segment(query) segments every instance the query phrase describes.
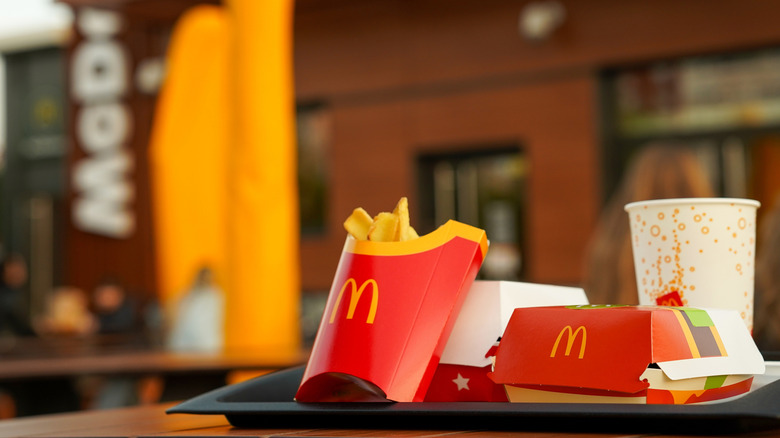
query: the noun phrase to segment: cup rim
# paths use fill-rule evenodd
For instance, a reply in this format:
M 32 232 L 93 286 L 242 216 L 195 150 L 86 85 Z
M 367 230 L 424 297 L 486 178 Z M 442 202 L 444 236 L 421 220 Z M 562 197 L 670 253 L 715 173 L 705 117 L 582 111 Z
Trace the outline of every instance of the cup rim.
M 702 197 L 700 198 L 678 198 L 658 199 L 638 201 L 629 203 L 624 206 L 624 211 L 629 211 L 634 208 L 641 206 L 659 206 L 679 204 L 737 204 L 750 206 L 758 208 L 761 205 L 759 201 L 751 199 L 739 198 L 713 197 L 706 198 Z

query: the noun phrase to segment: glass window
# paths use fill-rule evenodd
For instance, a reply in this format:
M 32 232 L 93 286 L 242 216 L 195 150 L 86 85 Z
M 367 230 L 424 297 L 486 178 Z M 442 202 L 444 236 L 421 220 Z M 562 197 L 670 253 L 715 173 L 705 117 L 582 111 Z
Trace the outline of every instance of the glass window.
M 308 105 L 299 105 L 297 109 L 298 173 L 301 230 L 303 234 L 320 234 L 324 232 L 328 191 L 328 162 L 331 134 L 331 122 L 329 113 L 323 104 L 310 104 Z
M 427 233 L 451 219 L 485 229 L 490 241 L 490 250 L 480 272 L 480 279 L 520 280 L 523 275 L 522 251 L 523 245 L 524 216 L 527 207 L 526 188 L 528 165 L 526 158 L 518 146 L 494 147 L 489 146 L 451 153 L 421 155 L 418 160 L 420 184 L 420 233 Z
M 668 60 L 627 68 L 605 70 L 603 85 L 605 151 L 604 155 L 606 199 L 616 187 L 630 158 L 635 152 L 649 143 L 668 141 L 694 149 L 709 173 L 718 196 L 754 198 L 763 203 L 758 216 L 770 210 L 780 193 L 780 183 L 774 171 L 780 163 L 780 74 L 780 47 L 760 50 Z

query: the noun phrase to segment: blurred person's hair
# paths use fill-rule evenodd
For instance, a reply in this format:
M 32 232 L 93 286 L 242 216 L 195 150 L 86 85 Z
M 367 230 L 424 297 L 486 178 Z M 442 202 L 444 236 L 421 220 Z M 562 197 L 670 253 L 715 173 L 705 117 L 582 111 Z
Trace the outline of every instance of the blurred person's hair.
M 19 253 L 12 252 L 6 255 L 0 262 L 0 287 L 5 288 L 15 288 L 20 286 L 27 281 L 27 264 L 25 258 Z M 9 275 L 15 278 L 9 278 Z
M 95 284 L 94 290 L 102 287 L 115 287 L 124 290 L 124 286 L 117 276 L 113 274 L 103 274 L 100 278 L 96 285 Z
M 775 200 L 774 205 L 762 218 L 758 231 L 755 272 L 754 317 L 753 334 L 757 344 L 762 350 L 780 350 L 780 301 L 780 195 Z
M 656 143 L 644 147 L 633 157 L 621 182 L 601 213 L 598 223 L 589 243 L 586 255 L 583 285 L 591 304 L 637 304 L 638 300 L 628 217 L 623 207 L 628 203 L 642 200 L 715 196 L 706 172 L 691 149 L 683 145 L 671 143 Z
M 213 282 L 213 272 L 209 266 L 205 265 L 200 267 L 196 273 L 193 284 L 194 287 L 202 287 L 211 285 Z
M 92 290 L 91 306 L 93 311 L 99 314 L 112 312 L 119 308 L 128 297 L 128 293 L 124 285 L 117 277 L 112 274 L 105 274 L 99 281 Z

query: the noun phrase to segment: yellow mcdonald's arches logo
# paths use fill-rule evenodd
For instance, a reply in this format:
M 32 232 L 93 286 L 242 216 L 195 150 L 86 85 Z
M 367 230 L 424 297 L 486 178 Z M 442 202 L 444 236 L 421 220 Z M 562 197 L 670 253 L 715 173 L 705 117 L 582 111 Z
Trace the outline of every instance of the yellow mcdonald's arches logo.
M 669 298 L 664 300 L 659 303 L 660 306 L 681 307 L 683 305 L 675 298 Z
M 349 278 L 341 288 L 330 316 L 329 323 L 333 323 L 335 319 L 338 308 L 344 293 L 348 286 L 351 286 L 351 291 L 346 319 L 352 319 L 357 305 L 364 291 L 368 285 L 372 285 L 372 292 L 371 303 L 366 323 L 373 324 L 377 310 L 379 294 L 378 283 L 373 279 L 366 280 L 358 287 L 354 278 Z
M 564 334 L 567 334 L 567 339 L 566 348 L 564 354 L 565 356 L 569 356 L 575 340 L 580 333 L 582 333 L 582 338 L 578 358 L 582 359 L 584 356 L 587 340 L 587 332 L 585 326 L 580 326 L 574 331 L 571 326 L 566 325 L 559 333 L 551 351 L 550 357 L 554 357 L 556 356 L 559 344 Z

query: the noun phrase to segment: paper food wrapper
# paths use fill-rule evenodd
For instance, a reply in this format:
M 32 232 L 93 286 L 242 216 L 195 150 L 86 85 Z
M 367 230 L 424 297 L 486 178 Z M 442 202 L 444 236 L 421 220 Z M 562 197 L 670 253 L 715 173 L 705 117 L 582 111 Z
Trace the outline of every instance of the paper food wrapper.
M 347 237 L 312 352 L 296 397 L 298 402 L 344 401 L 390 401 L 409 402 L 423 400 L 457 315 L 487 252 L 487 239 L 484 231 L 455 221 L 449 221 L 434 232 L 406 242 L 380 242 L 360 241 Z
M 651 404 L 686 404 L 723 399 L 747 392 L 751 387 L 753 375 L 764 373 L 764 361 L 738 313 L 734 310 L 647 306 L 579 306 L 575 307 L 550 307 L 515 310 L 497 350 L 492 381 L 505 385 L 509 399 L 514 402 L 644 403 Z
M 503 385 L 495 384 L 487 375 L 492 369 L 493 346 L 504 331 L 515 308 L 564 305 L 576 305 L 589 304 L 584 289 L 579 288 L 506 281 L 475 281 L 468 293 L 442 355 L 425 399 L 430 402 L 441 401 L 453 402 L 478 401 L 506 402 L 507 398 Z
M 756 216 L 759 202 L 754 200 L 729 198 L 684 198 L 641 201 L 627 204 L 625 208 L 630 222 L 632 249 L 636 278 L 639 304 L 733 309 L 739 312 L 749 330 L 753 328 L 754 274 L 756 243 Z

